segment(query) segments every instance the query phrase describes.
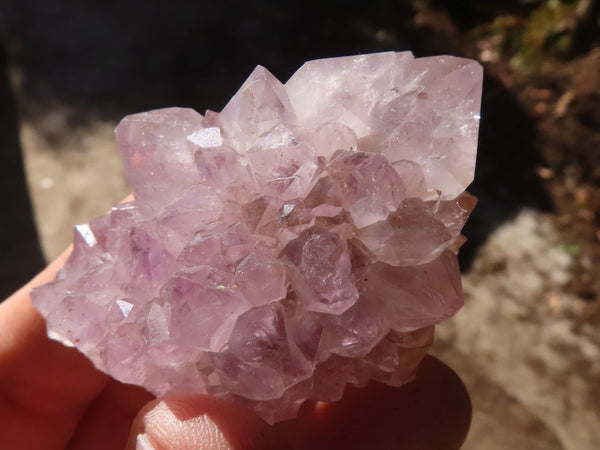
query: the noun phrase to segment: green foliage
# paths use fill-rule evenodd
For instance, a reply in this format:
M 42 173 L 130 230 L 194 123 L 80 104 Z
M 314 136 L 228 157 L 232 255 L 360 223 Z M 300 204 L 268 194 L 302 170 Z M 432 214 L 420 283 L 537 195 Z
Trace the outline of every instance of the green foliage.
M 581 246 L 577 244 L 576 244 L 563 243 L 559 245 L 559 248 L 569 255 L 576 257 L 580 255 L 581 253 Z
M 492 23 L 484 27 L 484 35 L 492 38 L 495 43 L 495 51 L 503 56 L 510 58 L 510 64 L 513 69 L 525 73 L 532 73 L 539 70 L 545 58 L 551 57 L 558 58 L 567 56 L 576 22 L 576 1 L 570 0 L 547 0 L 531 12 L 528 17 L 512 15 L 503 15 L 496 17 Z

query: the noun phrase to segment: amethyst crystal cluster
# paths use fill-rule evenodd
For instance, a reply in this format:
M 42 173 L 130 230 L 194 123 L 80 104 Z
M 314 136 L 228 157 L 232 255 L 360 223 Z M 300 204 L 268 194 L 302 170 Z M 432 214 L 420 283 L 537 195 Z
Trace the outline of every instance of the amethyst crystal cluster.
M 55 281 L 32 292 L 33 303 L 46 318 L 50 336 L 82 351 L 102 370 L 124 382 L 141 385 L 157 395 L 173 392 L 205 393 L 237 399 L 271 423 L 295 416 L 304 400 L 334 401 L 340 398 L 347 383 L 364 386 L 371 378 L 395 386 L 410 380 L 433 339 L 433 325 L 453 315 L 462 305 L 461 283 L 455 253 L 462 242 L 461 229 L 476 201 L 463 191 L 473 177 L 478 132 L 482 70 L 474 61 L 446 56 L 415 59 L 412 54 L 391 52 L 306 62 L 285 85 L 259 65 L 220 113 L 209 111 L 203 116 L 191 109 L 171 108 L 128 116 L 119 125 L 115 134 L 135 199 L 75 229 L 73 253 Z

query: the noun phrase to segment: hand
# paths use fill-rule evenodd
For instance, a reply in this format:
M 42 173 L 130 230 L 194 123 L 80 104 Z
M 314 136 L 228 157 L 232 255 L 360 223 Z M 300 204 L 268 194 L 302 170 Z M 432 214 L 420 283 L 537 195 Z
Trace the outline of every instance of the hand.
M 468 431 L 471 412 L 469 397 L 462 382 L 451 369 L 433 357 L 425 358 L 414 381 L 401 388 L 392 388 L 373 382 L 364 389 L 348 388 L 341 402 L 326 404 L 305 403 L 296 419 L 269 426 L 254 414 L 229 402 L 205 396 L 172 396 L 152 401 L 153 397 L 141 388 L 121 383 L 100 372 L 79 352 L 47 338 L 43 319 L 30 303 L 29 292 L 32 288 L 52 280 L 68 256 L 67 251 L 32 281 L 0 305 L 0 449 L 113 449 L 126 448 L 221 449 L 382 449 L 392 448 L 415 449 L 455 449 L 460 447 Z

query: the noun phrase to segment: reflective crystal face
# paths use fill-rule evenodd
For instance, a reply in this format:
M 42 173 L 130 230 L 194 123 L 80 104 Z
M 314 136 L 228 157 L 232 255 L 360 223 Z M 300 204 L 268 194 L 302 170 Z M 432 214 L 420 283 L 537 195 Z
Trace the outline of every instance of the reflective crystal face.
M 46 318 L 50 336 L 83 351 L 97 367 L 124 382 L 138 384 L 159 395 L 171 392 L 193 392 L 235 398 L 271 423 L 293 417 L 305 399 L 328 401 L 339 399 L 347 383 L 363 385 L 371 378 L 396 386 L 408 382 L 432 342 L 433 325 L 453 315 L 463 303 L 455 252 L 462 241 L 460 232 L 476 200 L 463 191 L 473 178 L 479 118 L 482 72 L 477 62 L 448 56 L 414 59 L 411 53 L 387 53 L 308 61 L 284 85 L 263 67 L 257 67 L 220 114 L 209 111 L 203 116 L 191 109 L 171 108 L 124 117 L 115 136 L 136 201 L 116 206 L 110 213 L 75 228 L 73 254 L 55 281 L 32 292 L 33 303 Z

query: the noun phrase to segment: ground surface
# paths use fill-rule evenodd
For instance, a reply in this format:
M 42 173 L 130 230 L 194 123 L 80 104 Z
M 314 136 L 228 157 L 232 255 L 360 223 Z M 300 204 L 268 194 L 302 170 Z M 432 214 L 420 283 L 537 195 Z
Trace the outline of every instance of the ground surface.
M 205 66 L 195 81 L 192 75 L 197 66 L 189 62 L 183 77 L 170 79 L 168 74 L 150 71 L 147 85 L 135 86 L 135 77 L 146 69 L 131 63 L 131 75 L 107 71 L 124 77 L 128 95 L 113 87 L 111 77 L 98 81 L 84 56 L 76 69 L 64 69 L 62 84 L 58 70 L 43 58 L 17 48 L 11 68 L 12 83 L 21 115 L 20 135 L 42 248 L 47 258 L 55 257 L 70 241 L 72 226 L 103 212 L 129 192 L 113 140 L 113 129 L 122 113 L 175 104 L 219 109 L 255 63 L 263 63 L 284 79 L 299 62 L 310 57 L 387 49 L 417 49 L 417 54 L 452 53 L 477 58 L 486 66 L 486 77 L 477 178 L 471 189 L 481 201 L 465 233 L 471 239 L 462 252 L 466 306 L 455 318 L 439 327 L 434 352 L 454 367 L 466 382 L 474 403 L 473 425 L 465 449 L 600 449 L 600 242 L 600 50 L 593 39 L 574 49 L 552 48 L 561 38 L 575 36 L 578 23 L 570 2 L 491 2 L 482 7 L 475 2 L 446 2 L 446 7 L 436 7 L 436 2 L 399 2 L 389 15 L 383 7 L 359 14 L 352 9 L 332 19 L 322 11 L 307 29 L 300 26 L 305 9 L 272 15 L 283 41 L 262 52 L 251 47 L 237 62 L 221 63 L 213 76 Z M 229 44 L 240 48 L 248 36 L 263 44 L 268 38 L 252 17 Z M 538 46 L 530 35 L 542 25 L 549 29 Z M 13 40 L 27 49 L 29 32 L 16 33 Z M 158 43 L 158 58 L 167 65 L 171 55 Z M 202 81 L 216 88 L 204 94 L 195 83 Z M 566 6 L 559 14 L 546 9 L 550 3 Z M 181 102 L 183 87 L 193 85 L 186 100 Z M 72 81 L 77 75 L 87 80 L 80 87 Z M 124 56 L 115 49 L 115 68 Z M 131 40 L 120 41 L 134 49 L 138 43 Z M 53 56 L 51 42 L 41 49 Z M 154 21 L 151 10 L 143 20 Z M 123 101 L 105 102 L 106 96 Z

